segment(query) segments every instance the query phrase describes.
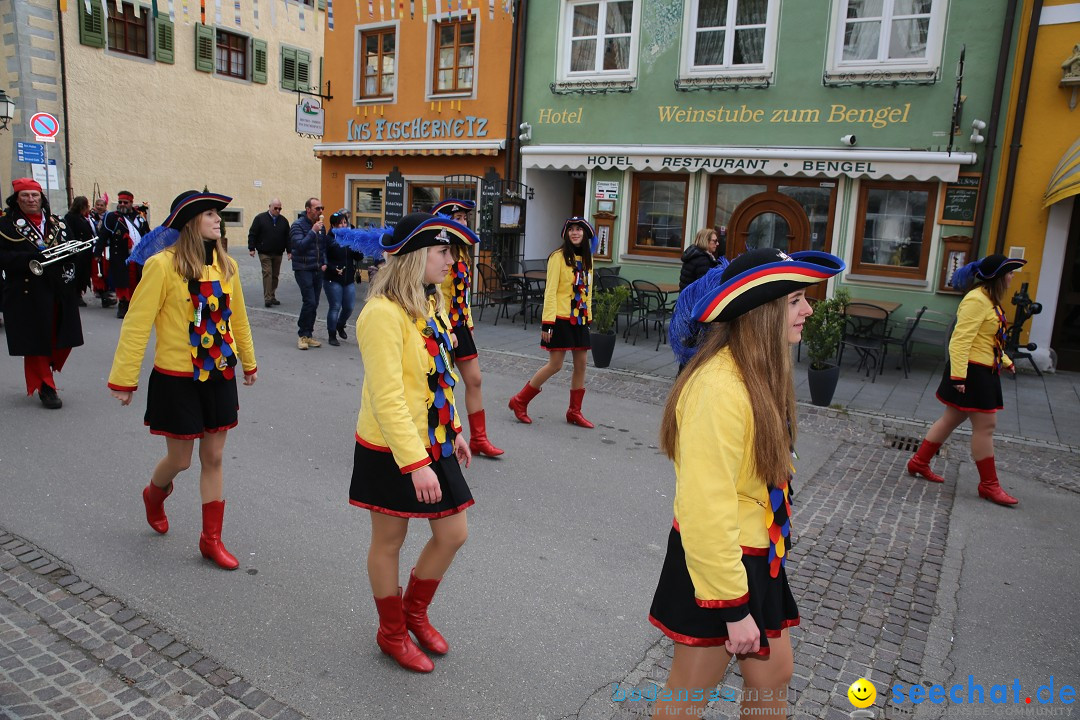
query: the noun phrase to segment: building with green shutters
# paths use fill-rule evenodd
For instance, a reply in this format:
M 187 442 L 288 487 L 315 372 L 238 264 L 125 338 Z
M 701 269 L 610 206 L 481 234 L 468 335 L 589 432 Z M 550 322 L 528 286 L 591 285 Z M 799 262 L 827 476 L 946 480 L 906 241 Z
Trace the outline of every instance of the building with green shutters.
M 827 250 L 844 258 L 849 269 L 831 285 L 847 285 L 854 296 L 899 303 L 901 317 L 924 306 L 953 311 L 958 297 L 948 285 L 951 268 L 979 255 L 981 226 L 992 184 L 983 174 L 996 77 L 1005 70 L 1001 54 L 1006 3 L 971 0 L 556 0 L 528 5 L 521 156 L 523 181 L 533 188 L 524 256 L 544 257 L 557 245 L 564 218 L 581 213 L 598 226 L 603 261 L 620 266 L 622 277 L 677 282 L 681 256 L 701 228 L 716 228 L 729 259 L 751 247 Z

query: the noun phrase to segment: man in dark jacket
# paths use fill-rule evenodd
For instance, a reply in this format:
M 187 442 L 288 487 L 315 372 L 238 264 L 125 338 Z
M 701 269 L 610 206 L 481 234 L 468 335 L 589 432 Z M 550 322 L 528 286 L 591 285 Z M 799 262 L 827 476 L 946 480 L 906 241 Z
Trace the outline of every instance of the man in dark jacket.
M 104 217 L 99 235 L 99 246 L 108 253 L 111 283 L 115 289 L 118 302 L 117 318 L 125 317 L 130 301 L 140 277 L 141 267 L 134 263 L 128 265 L 127 260 L 131 251 L 150 230 L 149 223 L 137 212 L 134 202 L 134 195 L 130 191 L 122 190 L 117 195 L 117 209 Z
M 305 205 L 305 213 L 291 224 L 289 249 L 294 273 L 302 298 L 302 306 L 298 320 L 298 349 L 305 350 L 311 347 L 320 347 L 321 343 L 313 338 L 314 327 L 322 285 L 323 275 L 326 266 L 324 257 L 326 242 L 326 232 L 323 220 L 323 205 L 318 198 L 311 197 Z
M 15 193 L 6 199 L 7 212 L 0 220 L 0 268 L 6 276 L 2 302 L 9 355 L 23 357 L 28 396 L 37 391 L 42 404 L 48 409 L 58 409 L 63 405 L 57 393 L 53 373 L 61 370 L 72 348 L 84 344 L 78 306 L 79 292 L 76 279 L 76 266 L 82 254 L 89 254 L 89 247 L 83 252 L 43 266 L 35 265 L 46 262 L 42 252 L 68 240 L 63 222 L 49 212 L 48 203 L 38 183 L 31 179 L 23 178 L 12 181 Z M 31 260 L 39 272 L 32 271 Z
M 249 255 L 253 257 L 258 252 L 262 270 L 264 305 L 268 307 L 281 304 L 276 298 L 276 290 L 278 286 L 282 256 L 289 248 L 290 230 L 288 221 L 281 216 L 282 204 L 280 200 L 275 198 L 269 204 L 268 211 L 257 215 L 253 220 L 249 229 L 248 240 Z

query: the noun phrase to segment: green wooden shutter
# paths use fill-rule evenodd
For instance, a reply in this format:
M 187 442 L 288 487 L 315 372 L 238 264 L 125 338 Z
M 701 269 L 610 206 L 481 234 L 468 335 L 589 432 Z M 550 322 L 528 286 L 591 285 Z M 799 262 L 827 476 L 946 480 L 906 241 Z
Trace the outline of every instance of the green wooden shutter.
M 156 48 L 155 57 L 158 62 L 170 64 L 174 64 L 174 27 L 173 23 L 168 21 L 166 16 L 160 16 L 154 20 L 154 29 L 156 41 Z
M 267 42 L 263 40 L 253 39 L 252 44 L 253 60 L 252 81 L 256 83 L 265 84 L 268 82 L 267 62 L 268 62 L 267 47 Z
M 296 50 L 296 89 L 306 91 L 310 89 L 311 73 L 311 54 L 306 51 Z
M 87 14 L 84 2 L 79 4 L 79 16 L 80 20 L 79 31 L 80 43 L 88 46 L 101 48 L 105 46 L 105 19 L 100 2 L 93 2 L 91 6 L 91 11 Z
M 297 90 L 296 78 L 297 62 L 297 51 L 292 48 L 283 47 L 281 49 L 281 88 L 288 90 Z
M 201 24 L 195 24 L 195 70 L 210 73 L 214 71 L 215 34 L 214 28 Z

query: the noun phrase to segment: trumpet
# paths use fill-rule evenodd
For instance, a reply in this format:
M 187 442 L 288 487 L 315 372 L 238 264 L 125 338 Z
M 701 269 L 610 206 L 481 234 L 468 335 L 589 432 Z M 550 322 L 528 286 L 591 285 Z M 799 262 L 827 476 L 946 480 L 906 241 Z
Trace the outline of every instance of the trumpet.
M 39 276 L 43 274 L 45 266 L 67 259 L 92 247 L 94 243 L 93 239 L 85 240 L 71 240 L 45 249 L 40 252 L 46 258 L 43 262 L 36 259 L 29 260 L 29 269 L 35 275 Z

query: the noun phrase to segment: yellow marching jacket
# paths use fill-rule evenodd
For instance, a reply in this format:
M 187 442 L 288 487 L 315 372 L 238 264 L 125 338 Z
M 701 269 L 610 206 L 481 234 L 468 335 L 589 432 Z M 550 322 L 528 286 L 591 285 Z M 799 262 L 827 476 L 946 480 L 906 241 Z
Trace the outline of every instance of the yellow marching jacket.
M 574 293 L 574 283 L 575 269 L 571 266 L 567 266 L 561 249 L 552 253 L 548 258 L 542 320 L 542 326 L 546 329 L 552 327 L 557 319 L 570 320 Z M 587 273 L 584 293 L 585 313 L 582 324 L 587 325 L 591 316 L 592 270 Z M 580 260 L 580 255 L 574 257 Z
M 698 370 L 682 389 L 676 408 L 678 439 L 674 462 L 676 477 L 674 512 L 698 606 L 732 608 L 745 605 L 748 599 L 748 584 L 742 560 L 743 548 L 768 549 L 769 536 L 766 524 L 769 492 L 766 482 L 755 472 L 753 455 L 754 421 L 749 396 L 729 349 L 724 349 Z
M 356 322 L 358 342 L 364 367 L 364 377 L 360 409 L 356 429 L 356 438 L 359 443 L 373 450 L 392 453 L 403 475 L 432 463 L 428 438 L 428 413 L 430 356 L 416 321 L 397 303 L 385 297 L 376 297 L 368 300 Z M 460 434 L 461 428 L 455 408 L 454 430 Z M 434 300 L 429 308 L 429 318 L 434 316 Z M 449 328 L 447 317 L 442 313 L 443 323 Z
M 950 378 L 954 381 L 966 380 L 969 363 L 994 367 L 994 354 L 999 328 L 999 317 L 986 289 L 980 287 L 968 292 L 962 300 L 958 308 L 956 325 L 949 342 Z M 1009 367 L 1014 363 L 1002 351 L 1001 362 L 1004 367 Z
M 454 306 L 455 284 L 461 281 L 457 276 L 459 263 L 465 263 L 465 271 L 469 276 L 470 286 L 464 297 L 464 312 L 468 328 L 472 330 L 474 326 L 471 311 L 471 297 L 472 293 L 471 284 L 472 279 L 470 262 L 471 258 L 467 251 L 456 245 L 452 247 L 456 261 L 454 265 L 440 286 L 444 301 L 444 306 L 452 327 L 460 326 L 461 322 L 455 315 Z
M 193 377 L 193 349 L 190 338 L 190 323 L 195 319 L 188 281 L 174 269 L 175 248 L 168 248 L 150 257 L 144 265 L 142 277 L 133 296 L 122 327 L 108 382 L 109 388 L 120 391 L 133 391 L 137 389 L 140 370 L 152 327 L 157 331 L 153 368 L 167 375 Z M 232 281 L 225 281 L 219 268 L 215 250 L 215 265 L 204 266 L 200 281 L 220 281 L 222 291 L 230 296 L 229 307 L 232 311 L 229 323 L 233 341 L 230 345 L 247 376 L 257 372 L 255 353 L 236 260 L 227 258 L 233 269 Z

